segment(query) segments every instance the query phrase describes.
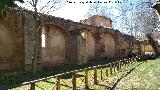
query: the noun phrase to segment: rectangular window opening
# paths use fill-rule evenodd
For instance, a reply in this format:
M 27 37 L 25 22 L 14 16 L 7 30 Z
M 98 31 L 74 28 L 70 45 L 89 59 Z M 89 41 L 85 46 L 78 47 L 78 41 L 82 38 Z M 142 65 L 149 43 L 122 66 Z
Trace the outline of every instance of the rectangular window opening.
M 42 31 L 41 38 L 41 45 L 42 47 L 46 47 L 46 35 L 44 27 L 42 27 Z

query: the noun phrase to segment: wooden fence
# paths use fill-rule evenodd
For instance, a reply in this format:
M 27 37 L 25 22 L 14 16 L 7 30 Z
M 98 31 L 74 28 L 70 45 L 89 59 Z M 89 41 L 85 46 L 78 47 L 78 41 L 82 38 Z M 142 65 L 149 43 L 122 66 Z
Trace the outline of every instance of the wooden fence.
M 64 87 L 65 86 L 72 90 L 76 90 L 81 88 L 85 89 L 89 89 L 92 85 L 96 85 L 99 84 L 100 81 L 107 81 L 110 74 L 110 76 L 112 76 L 114 71 L 114 74 L 120 73 L 123 67 L 123 69 L 125 68 L 132 64 L 138 62 L 136 61 L 140 59 L 140 56 L 136 56 L 136 57 L 126 59 L 122 60 L 121 60 L 107 64 L 103 65 L 99 65 L 91 67 L 86 68 L 84 69 L 76 70 L 69 72 L 63 73 L 48 77 L 35 80 L 27 82 L 25 82 L 19 85 L 10 86 L 6 88 L 3 88 L 3 90 L 6 90 L 16 88 L 20 88 L 27 85 L 28 89 L 27 87 L 26 90 L 36 90 L 36 88 L 40 88 L 37 90 L 48 90 L 44 88 L 39 86 L 38 86 L 37 82 L 38 83 L 42 81 L 48 83 L 50 83 L 52 86 L 52 90 L 63 90 L 62 87 L 62 86 Z M 67 74 L 67 77 L 70 77 L 67 82 L 65 81 L 64 81 L 63 77 L 66 76 Z M 50 79 L 54 80 L 56 80 L 52 82 L 46 81 Z M 80 83 L 79 85 L 77 80 L 81 80 L 82 81 L 81 84 Z M 80 75 L 79 72 L 85 72 L 80 74 L 82 75 L 80 76 L 78 75 Z M 93 73 L 89 72 L 92 71 Z M 82 87 L 79 86 L 81 85 Z M 92 77 L 94 78 L 91 78 Z

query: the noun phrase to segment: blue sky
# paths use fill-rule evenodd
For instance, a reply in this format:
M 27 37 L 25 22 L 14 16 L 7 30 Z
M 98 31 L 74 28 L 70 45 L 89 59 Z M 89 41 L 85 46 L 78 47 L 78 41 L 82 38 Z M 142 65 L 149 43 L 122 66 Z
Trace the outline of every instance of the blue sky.
M 65 6 L 54 12 L 53 11 L 53 15 L 60 17 L 62 17 L 66 19 L 70 19 L 74 21 L 79 21 L 85 18 L 86 17 L 84 17 L 87 12 L 89 8 L 90 4 L 83 4 L 78 2 L 83 1 L 87 1 L 85 0 L 76 0 L 76 1 L 76 2 L 77 3 L 72 4 L 74 3 L 67 3 Z M 70 0 L 70 1 L 74 2 L 75 0 Z M 93 1 L 95 0 L 91 0 Z
M 78 21 L 88 18 L 87 16 L 86 16 L 91 4 L 89 3 L 87 3 L 83 4 L 79 2 L 86 2 L 87 0 L 68 0 L 68 1 L 72 2 L 76 2 L 74 3 L 69 3 L 68 4 L 67 0 L 65 0 L 62 2 L 66 2 L 65 5 L 57 10 L 49 13 L 54 16 L 63 18 L 72 20 L 76 22 L 80 22 Z M 118 3 L 106 3 L 104 4 L 100 4 L 100 6 L 105 5 L 104 9 L 107 5 L 107 8 L 111 8 L 112 9 L 107 9 L 107 14 L 112 14 L 109 16 L 107 16 L 113 20 L 113 26 L 114 28 L 119 30 L 125 33 L 129 33 L 128 32 L 126 29 L 125 31 L 126 23 L 122 22 L 124 21 L 124 19 L 118 18 L 115 19 L 115 17 L 121 14 L 122 12 L 114 7 L 118 7 Z M 132 2 L 134 4 L 142 2 L 146 2 L 150 1 L 154 2 L 157 0 L 100 0 L 99 1 L 103 2 L 107 2 L 111 1 L 113 2 L 118 1 L 122 1 L 122 2 L 124 5 L 125 6 L 121 5 L 124 7 L 124 11 L 126 9 L 127 5 L 129 6 L 131 6 L 127 4 L 130 4 Z M 38 10 L 41 6 L 42 7 L 50 0 L 39 0 L 40 2 L 38 4 Z M 20 6 L 24 7 L 28 9 L 32 9 L 32 7 L 28 4 L 30 3 L 23 3 L 25 4 L 16 3 Z M 127 13 L 128 13 L 128 16 L 126 17 L 129 17 L 127 23 L 131 23 L 131 20 L 130 22 L 129 18 L 133 17 L 130 15 L 129 14 L 133 12 L 130 11 L 136 12 L 130 7 L 128 7 L 129 9 Z M 42 11 L 50 11 L 50 9 L 48 8 L 46 8 Z M 98 0 L 97 0 L 89 0 L 87 1 L 93 1 L 91 2 L 98 1 Z M 24 0 L 25 2 L 28 1 L 32 1 L 30 0 Z M 141 11 L 141 8 L 137 9 Z M 134 6 L 133 8 L 135 8 Z
M 55 16 L 60 17 L 67 19 L 70 19 L 74 21 L 78 21 L 86 18 L 88 18 L 84 16 L 86 15 L 90 5 L 92 4 L 88 3 L 83 4 L 79 2 L 86 2 L 87 0 L 63 0 L 63 2 L 66 2 L 66 4 L 61 8 L 55 11 L 50 13 L 51 14 Z M 112 2 L 117 1 L 123 1 L 124 3 L 133 2 L 133 3 L 136 2 L 142 2 L 151 1 L 149 0 L 100 0 L 99 1 L 103 2 L 107 2 L 112 1 Z M 51 0 L 39 0 L 38 7 L 38 8 L 41 7 L 45 6 L 45 4 L 49 1 L 53 1 Z M 32 7 L 27 3 L 22 4 L 18 3 L 18 5 L 29 9 L 32 9 Z M 107 3 L 105 4 L 109 7 L 114 7 L 118 4 L 114 3 Z M 117 9 L 113 9 L 112 12 L 115 16 L 119 13 L 120 13 Z M 98 0 L 97 0 L 89 0 L 87 1 L 93 1 L 91 2 L 98 1 Z M 76 3 L 67 3 L 68 2 L 66 1 L 74 2 Z M 25 2 L 30 1 L 32 0 L 24 0 Z M 50 9 L 46 9 L 47 11 Z
M 79 21 L 87 18 L 86 15 L 89 8 L 91 4 L 92 3 L 87 3 L 83 4 L 79 2 L 85 2 L 88 0 L 69 0 L 67 1 L 74 2 L 76 3 L 70 3 L 66 2 L 66 0 L 63 1 L 67 3 L 61 8 L 55 11 L 50 13 L 50 14 L 55 16 L 58 17 L 64 18 L 66 19 L 70 19 L 74 21 L 79 22 Z M 28 3 L 26 4 L 27 3 L 22 4 L 18 3 L 18 5 L 24 7 L 28 9 L 32 9 L 30 5 Z M 41 2 L 37 5 L 40 7 L 45 5 L 49 0 L 40 0 Z M 114 3 L 112 4 L 106 4 L 112 6 L 117 5 Z M 116 14 L 119 12 L 115 10 L 114 9 L 114 13 Z M 109 0 L 100 0 L 103 2 L 107 1 L 111 1 Z M 92 2 L 96 0 L 89 0 L 87 1 L 92 1 Z M 28 0 L 24 0 L 25 2 Z M 116 0 L 111 0 L 113 1 L 114 1 Z

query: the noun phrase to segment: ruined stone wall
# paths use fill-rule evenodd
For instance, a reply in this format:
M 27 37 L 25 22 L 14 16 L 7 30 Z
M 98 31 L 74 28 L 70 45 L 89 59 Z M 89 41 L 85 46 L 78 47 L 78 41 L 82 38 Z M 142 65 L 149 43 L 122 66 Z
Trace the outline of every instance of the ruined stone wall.
M 11 71 L 24 70 L 24 36 L 23 38 L 24 34 L 22 26 L 23 28 L 23 23 L 22 19 L 23 17 L 20 13 L 16 13 L 18 12 L 13 10 L 11 11 L 7 11 L 6 16 L 4 19 L 0 21 L 0 52 L 1 50 L 0 55 L 0 71 Z
M 154 52 L 154 50 L 152 46 L 148 44 L 149 45 L 146 44 L 142 44 L 140 45 L 141 47 L 142 54 L 144 54 L 144 52 Z
M 86 52 L 88 59 L 93 59 L 91 58 L 95 56 L 95 52 L 96 44 L 95 39 L 91 33 L 89 32 L 85 32 L 86 34 Z
M 102 16 L 95 15 L 87 19 L 79 21 L 81 22 L 79 23 L 88 24 L 86 25 L 100 26 L 108 27 L 112 28 L 112 22 L 109 18 Z
M 42 54 L 41 61 L 44 66 L 50 66 L 58 64 L 62 64 L 65 63 L 66 55 L 65 56 L 66 51 L 65 53 L 66 38 L 68 37 L 65 37 L 65 32 L 62 31 L 63 29 L 50 25 L 49 27 L 48 25 L 48 29 L 47 27 L 45 31 L 46 35 L 46 40 L 47 38 L 46 46 L 44 47 L 42 47 Z
M 78 39 L 78 59 L 79 63 L 78 64 L 88 63 L 87 62 L 87 60 L 91 60 L 96 58 L 96 50 L 97 46 L 96 41 L 94 37 L 91 32 L 90 32 L 86 29 L 82 29 L 81 32 L 81 34 Z
M 38 38 L 38 42 L 37 46 L 38 50 L 35 52 L 37 53 L 36 57 L 38 61 L 37 62 L 38 65 L 44 67 L 51 67 L 60 64 L 83 64 L 88 62 L 88 61 L 96 58 L 105 57 L 109 59 L 116 59 L 122 57 L 126 57 L 128 53 L 128 48 L 130 48 L 129 40 L 124 38 L 122 33 L 118 31 L 111 28 L 105 28 L 101 26 L 97 27 L 97 26 L 83 24 L 69 20 L 65 20 L 65 19 L 43 14 L 38 15 L 39 19 L 38 24 L 40 24 L 40 29 Z M 14 69 L 20 69 L 31 70 L 32 62 L 32 56 L 34 48 L 35 30 L 35 25 L 34 21 L 33 12 L 29 11 L 21 10 L 12 10 L 9 14 L 8 16 L 11 16 L 6 19 L 7 26 L 10 22 L 11 24 L 11 28 L 7 28 L 3 26 L 4 25 L 0 23 L 0 29 L 6 30 L 4 31 L 6 32 L 0 31 L 0 35 L 3 34 L 0 37 L 0 40 L 3 41 L 2 38 L 6 38 L 4 39 L 7 40 L 4 44 L 6 43 L 8 45 L 1 46 L 5 48 L 0 48 L 2 50 L 8 51 L 6 52 L 0 52 L 1 57 L 6 57 L 13 58 L 13 59 L 15 63 L 10 66 L 15 66 L 16 68 Z M 45 47 L 42 47 L 42 36 L 41 38 L 42 31 L 42 27 L 45 31 Z M 0 67 L 6 67 L 10 65 L 11 63 L 11 59 L 7 62 Z M 96 19 L 101 20 L 96 22 L 105 22 L 103 23 L 107 22 L 100 19 Z M 5 56 L 7 52 L 9 52 L 8 56 Z M 14 30 L 13 33 L 9 31 Z M 123 50 L 124 49 L 127 51 L 123 52 Z M 7 70 L 7 67 L 6 69 L 3 70 Z
M 87 61 L 88 57 L 86 56 L 89 56 L 85 54 L 88 53 L 86 51 L 86 40 L 83 36 L 79 35 L 78 40 L 78 64 L 82 64 L 87 63 Z
M 105 53 L 107 57 L 107 58 L 111 58 L 115 56 L 115 40 L 114 39 L 110 34 L 106 33 L 104 35 L 104 41 L 105 49 Z
M 90 25 L 101 26 L 108 27 L 112 27 L 112 21 L 110 19 L 100 18 L 102 17 L 97 17 L 96 19 L 95 17 L 95 21 Z
M 14 42 L 13 38 L 15 38 L 12 34 L 10 30 L 12 30 L 7 27 L 9 26 L 4 25 L 1 21 L 0 28 L 0 70 L 9 70 L 10 68 L 10 64 L 7 62 L 11 61 L 11 60 L 13 56 L 12 56 L 14 52 L 13 53 L 13 48 L 15 48 L 14 44 L 13 46 L 13 40 Z
M 1 21 L 0 28 L 0 44 L 1 42 L 0 47 L 0 52 L 1 58 L 8 58 L 12 56 L 13 52 L 12 48 L 13 46 L 13 40 L 11 40 L 15 37 L 12 35 L 14 33 L 11 33 L 11 29 L 9 29 L 7 25 L 2 24 L 2 23 Z
M 5 31 L 7 35 L 5 39 L 5 33 L 1 33 L 3 34 L 1 38 L 9 42 L 7 43 L 6 41 L 6 48 L 13 48 L 9 50 L 11 51 L 9 52 L 8 50 L 7 53 L 10 53 L 11 56 L 9 59 L 3 61 L 8 61 L 4 63 L 3 64 L 1 68 L 5 68 L 2 70 L 25 70 L 29 71 L 31 70 L 32 60 L 32 56 L 34 48 L 34 40 L 35 36 L 34 34 L 35 30 L 35 26 L 34 21 L 33 12 L 25 10 L 19 9 L 8 9 L 6 13 L 8 15 L 6 15 L 7 17 L 2 21 L 6 23 L 4 25 L 7 27 Z M 38 61 L 41 56 L 40 54 L 36 56 L 37 59 L 38 57 Z M 5 52 L 1 52 L 5 55 L 7 54 Z M 41 45 L 36 46 L 39 48 Z M 9 40 L 7 39 L 12 38 Z M 2 53 L 1 56 L 3 56 Z M 36 62 L 39 63 L 39 61 Z M 41 49 L 37 49 L 39 50 Z M 38 52 L 40 53 L 40 51 Z
M 25 48 L 25 60 L 24 58 L 25 64 L 25 69 L 26 71 L 30 71 L 31 69 L 32 63 L 32 59 L 34 47 L 35 32 L 35 26 L 33 14 L 28 12 L 23 12 L 22 14 L 24 17 L 24 36 L 25 46 L 24 44 Z

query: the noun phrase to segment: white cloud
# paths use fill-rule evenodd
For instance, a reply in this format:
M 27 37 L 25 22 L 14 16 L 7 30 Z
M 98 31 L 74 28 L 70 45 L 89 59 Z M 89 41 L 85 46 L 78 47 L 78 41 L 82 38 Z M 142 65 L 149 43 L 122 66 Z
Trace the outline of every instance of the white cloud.
M 86 17 L 84 17 L 88 10 L 90 5 L 92 4 L 88 3 L 83 4 L 79 2 L 85 1 L 86 3 L 86 0 L 76 0 L 75 3 L 68 3 L 67 5 L 60 9 L 52 13 L 53 15 L 67 19 L 70 19 L 74 21 L 78 21 L 77 22 L 85 18 Z M 73 0 L 69 0 L 73 2 L 75 1 Z M 95 0 L 90 0 L 93 1 Z
M 69 3 L 67 2 L 65 6 L 61 8 L 56 11 L 50 13 L 50 14 L 55 16 L 58 17 L 64 18 L 66 19 L 70 19 L 74 21 L 79 22 L 79 21 L 84 19 L 87 17 L 83 17 L 86 15 L 89 8 L 91 4 L 91 3 L 81 3 L 79 2 L 84 2 L 88 1 L 89 2 L 89 1 L 93 2 L 96 0 L 69 0 L 67 1 L 74 2 L 76 3 Z M 27 8 L 31 10 L 32 9 L 33 11 L 33 9 L 29 3 L 25 3 L 23 4 L 16 2 L 19 6 Z M 44 4 L 45 4 L 50 0 L 40 0 L 39 5 L 38 3 L 38 8 L 42 6 L 44 6 Z M 116 11 L 115 9 L 112 13 L 115 15 L 119 14 L 118 13 L 117 9 Z M 106 4 L 109 6 L 114 6 L 117 4 Z M 103 2 L 110 1 L 108 0 L 100 0 Z M 26 2 L 30 0 L 24 0 Z
M 88 9 L 91 4 L 89 3 L 87 3 L 83 4 L 79 2 L 86 2 L 86 0 L 69 0 L 67 1 L 76 2 L 74 3 L 69 3 L 67 2 L 65 6 L 61 8 L 56 11 L 52 12 L 51 14 L 57 17 L 65 18 L 66 19 L 70 19 L 74 21 L 78 21 L 82 19 L 84 19 L 85 14 L 86 14 Z M 33 10 L 32 6 L 30 5 L 28 4 L 30 3 L 24 3 L 22 4 L 18 2 L 16 2 L 19 6 L 24 7 L 28 9 Z M 46 2 L 48 2 L 48 0 L 41 0 L 42 5 L 43 4 Z M 91 1 L 96 1 L 94 0 L 88 0 Z M 39 7 L 42 6 L 40 3 Z M 23 1 L 27 2 L 26 0 Z M 42 3 L 43 1 L 44 3 Z

